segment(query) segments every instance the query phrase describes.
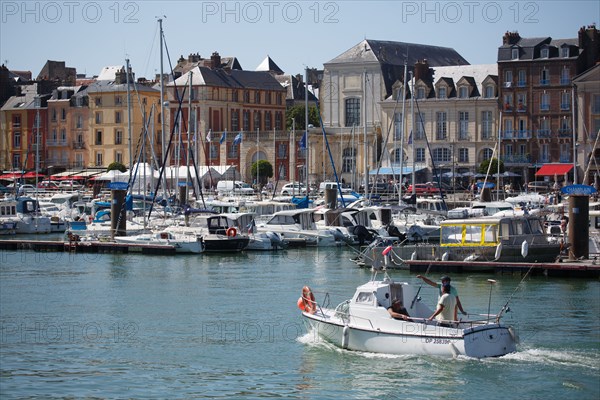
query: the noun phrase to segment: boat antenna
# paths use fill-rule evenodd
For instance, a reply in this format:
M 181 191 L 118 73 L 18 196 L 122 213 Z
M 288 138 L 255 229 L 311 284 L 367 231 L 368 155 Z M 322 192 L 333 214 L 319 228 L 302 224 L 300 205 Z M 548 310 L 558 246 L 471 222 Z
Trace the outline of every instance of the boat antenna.
M 496 318 L 496 323 L 498 323 L 503 313 L 509 311 L 509 309 L 508 305 L 523 282 L 527 277 L 533 268 L 535 266 L 532 264 L 517 286 L 502 308 L 498 314 Z
M 488 318 L 488 324 L 489 322 L 491 305 L 491 298 L 493 285 L 496 283 L 496 280 L 492 279 L 487 279 L 488 283 L 490 283 L 490 289 L 488 305 L 488 314 L 487 312 Z
M 413 309 L 414 305 L 417 300 L 421 289 L 422 289 L 423 281 L 421 281 L 421 283 L 411 303 L 410 309 Z M 427 276 L 429 272 L 432 265 L 432 263 L 430 263 L 426 271 L 424 276 Z

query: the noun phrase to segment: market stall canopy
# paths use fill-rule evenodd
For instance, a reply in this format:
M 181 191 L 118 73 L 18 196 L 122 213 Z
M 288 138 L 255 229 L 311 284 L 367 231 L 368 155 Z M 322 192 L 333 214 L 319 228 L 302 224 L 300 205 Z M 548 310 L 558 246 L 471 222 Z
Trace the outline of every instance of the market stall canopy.
M 545 164 L 534 174 L 537 176 L 546 176 L 563 175 L 571 171 L 573 164 L 552 163 L 554 164 Z

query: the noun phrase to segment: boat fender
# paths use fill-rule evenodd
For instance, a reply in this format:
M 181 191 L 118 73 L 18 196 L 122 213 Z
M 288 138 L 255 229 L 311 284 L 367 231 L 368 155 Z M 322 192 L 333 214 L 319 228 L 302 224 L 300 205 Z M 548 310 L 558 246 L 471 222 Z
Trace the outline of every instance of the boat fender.
M 232 237 L 232 238 L 236 236 L 237 234 L 237 230 L 233 227 L 231 227 L 227 229 L 226 234 L 228 237 Z
M 314 314 L 316 311 L 316 303 L 314 295 L 311 290 L 308 286 L 304 286 L 302 290 L 302 297 L 301 297 L 304 307 L 303 311 L 304 311 L 310 314 Z
M 495 260 L 498 260 L 500 258 L 502 251 L 502 243 L 500 243 L 496 246 L 495 255 Z
M 417 253 L 416 251 L 412 253 L 411 256 L 411 260 L 417 260 Z
M 448 261 L 449 259 L 449 254 L 450 253 L 446 252 L 442 255 L 442 261 Z
M 349 332 L 350 330 L 348 326 L 349 325 L 345 325 L 343 329 L 342 336 L 342 348 L 344 349 L 348 349 L 349 336 Z
M 458 357 L 460 354 L 459 350 L 456 347 L 453 343 L 450 343 L 449 346 L 454 358 Z
M 519 338 L 517 333 L 515 329 L 512 326 L 508 328 L 508 331 L 511 337 L 515 343 L 519 343 Z
M 521 254 L 523 258 L 527 258 L 528 252 L 528 244 L 526 240 L 524 240 L 521 247 Z

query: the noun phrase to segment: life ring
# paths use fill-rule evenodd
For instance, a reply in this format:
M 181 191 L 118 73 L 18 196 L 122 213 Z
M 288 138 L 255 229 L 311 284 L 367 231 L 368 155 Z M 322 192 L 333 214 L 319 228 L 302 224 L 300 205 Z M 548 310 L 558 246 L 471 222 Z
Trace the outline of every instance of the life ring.
M 236 236 L 237 234 L 237 230 L 233 227 L 231 227 L 227 229 L 226 234 L 228 237 L 232 237 L 232 238 Z
M 298 305 L 301 310 L 310 314 L 314 314 L 316 311 L 316 303 L 314 295 L 311 290 L 308 286 L 304 286 L 302 290 L 302 296 L 301 298 L 302 302 L 298 301 Z

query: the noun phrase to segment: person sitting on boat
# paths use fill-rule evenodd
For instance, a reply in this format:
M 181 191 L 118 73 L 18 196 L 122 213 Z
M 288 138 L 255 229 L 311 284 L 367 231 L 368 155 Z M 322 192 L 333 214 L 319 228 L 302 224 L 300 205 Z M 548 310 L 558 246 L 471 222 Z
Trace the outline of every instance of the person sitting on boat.
M 464 310 L 459 298 L 458 293 L 455 287 L 450 285 L 451 279 L 449 276 L 444 276 L 441 278 L 441 282 L 439 285 L 426 277 L 421 275 L 417 275 L 417 278 L 422 279 L 426 283 L 433 287 L 437 287 L 439 291 L 439 295 L 441 298 L 442 294 L 442 286 L 446 284 L 451 287 L 451 293 L 456 299 L 456 303 L 460 312 L 464 315 L 468 315 Z
M 451 286 L 448 284 L 444 284 L 442 287 L 442 295 L 439 299 L 437 304 L 437 308 L 433 315 L 427 319 L 430 321 L 436 318 L 439 322 L 456 321 L 457 319 L 457 305 L 456 298 L 451 292 Z
M 410 321 L 409 315 L 407 310 L 403 305 L 402 300 L 397 300 L 393 301 L 391 306 L 387 309 L 392 318 L 396 319 L 400 319 Z

